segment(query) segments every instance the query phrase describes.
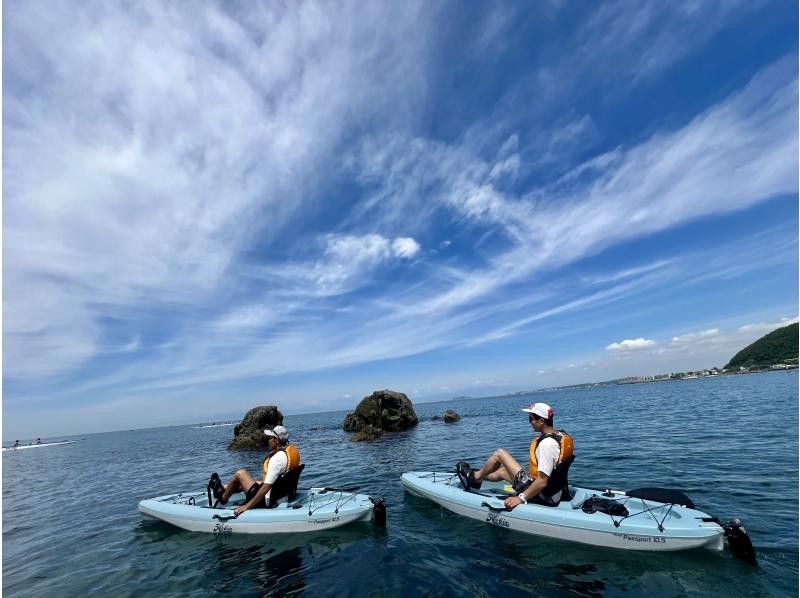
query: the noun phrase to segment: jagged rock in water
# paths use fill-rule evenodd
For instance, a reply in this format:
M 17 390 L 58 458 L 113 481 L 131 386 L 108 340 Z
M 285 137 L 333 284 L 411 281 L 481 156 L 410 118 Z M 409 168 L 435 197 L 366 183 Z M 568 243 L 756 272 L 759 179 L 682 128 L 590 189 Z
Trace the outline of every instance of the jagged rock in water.
M 265 428 L 272 428 L 283 423 L 283 416 L 276 406 L 258 406 L 249 410 L 240 424 L 234 426 L 234 436 L 227 449 L 238 450 L 259 450 L 268 448 L 268 439 L 264 432 Z
M 445 423 L 451 423 L 459 421 L 462 418 L 453 410 L 448 408 L 444 414 L 443 418 Z
M 385 431 L 399 431 L 407 429 L 416 425 L 418 421 L 411 402 L 405 394 L 387 390 L 379 390 L 363 398 L 355 410 L 346 416 L 343 425 L 344 432 L 360 432 L 368 427 L 382 430 L 381 434 Z
M 351 437 L 351 441 L 357 442 L 366 441 L 371 441 L 381 437 L 384 433 L 383 429 L 375 427 L 371 425 L 367 425 L 366 427 L 352 436 Z

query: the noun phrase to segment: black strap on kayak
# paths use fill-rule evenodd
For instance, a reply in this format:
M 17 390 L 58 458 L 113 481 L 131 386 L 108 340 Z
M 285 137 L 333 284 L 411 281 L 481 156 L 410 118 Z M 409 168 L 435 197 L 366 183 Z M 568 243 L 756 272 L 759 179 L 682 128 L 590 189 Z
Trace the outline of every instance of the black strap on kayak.
M 512 510 L 504 506 L 502 507 L 496 507 L 486 502 L 482 502 L 480 506 L 485 507 L 492 511 L 497 512 L 509 512 Z
M 343 488 L 325 487 L 318 491 L 318 494 L 324 494 L 330 492 L 355 492 L 361 488 L 358 486 L 351 486 L 353 487 Z
M 225 516 L 225 515 L 216 514 L 212 516 L 212 519 L 216 519 L 222 522 L 225 522 L 231 519 L 235 519 L 236 515 Z

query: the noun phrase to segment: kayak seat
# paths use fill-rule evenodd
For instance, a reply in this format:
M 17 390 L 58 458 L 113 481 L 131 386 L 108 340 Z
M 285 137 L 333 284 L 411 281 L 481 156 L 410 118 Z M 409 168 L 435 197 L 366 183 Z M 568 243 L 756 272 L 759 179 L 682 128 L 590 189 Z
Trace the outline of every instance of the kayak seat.
M 669 489 L 654 487 L 649 487 L 645 488 L 639 488 L 626 492 L 627 496 L 635 498 L 668 504 L 675 504 L 693 509 L 695 508 L 693 501 L 687 495 L 680 491 Z
M 295 500 L 300 475 L 305 467 L 305 463 L 289 470 L 277 478 L 270 491 L 270 497 L 266 508 L 275 508 L 279 500 L 285 498 L 289 501 Z
M 571 493 L 568 481 L 568 472 L 571 465 L 574 462 L 575 456 L 571 455 L 561 462 L 553 472 L 548 486 L 556 489 L 551 493 L 553 494 L 558 491 L 559 487 L 561 490 L 561 497 L 560 501 L 571 501 L 574 493 Z M 558 506 L 550 504 L 549 506 Z

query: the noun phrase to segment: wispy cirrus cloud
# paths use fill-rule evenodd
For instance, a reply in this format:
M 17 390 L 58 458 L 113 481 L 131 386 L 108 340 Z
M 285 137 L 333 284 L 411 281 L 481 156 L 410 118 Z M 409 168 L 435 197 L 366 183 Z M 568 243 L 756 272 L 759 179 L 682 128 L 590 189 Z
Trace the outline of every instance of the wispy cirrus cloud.
M 424 76 L 425 35 L 407 36 L 410 26 L 421 35 L 426 30 L 419 6 L 372 9 L 345 2 L 331 15 L 314 3 L 289 7 L 258 5 L 242 15 L 211 4 L 190 12 L 177 5 L 149 4 L 134 8 L 105 6 L 57 7 L 35 2 L 15 5 L 7 32 L 4 155 L 5 208 L 4 259 L 6 284 L 15 290 L 4 298 L 7 376 L 17 377 L 69 370 L 104 350 L 106 338 L 96 320 L 121 311 L 159 303 L 208 306 L 218 301 L 238 254 L 252 242 L 265 243 L 288 227 L 332 169 L 322 169 L 347 131 L 381 114 L 381 123 L 400 122 L 405 116 L 395 111 L 388 117 L 383 107 L 401 94 L 412 107 Z M 47 297 L 58 309 L 32 304 L 30 297 Z M 60 342 L 52 333 L 63 330 Z

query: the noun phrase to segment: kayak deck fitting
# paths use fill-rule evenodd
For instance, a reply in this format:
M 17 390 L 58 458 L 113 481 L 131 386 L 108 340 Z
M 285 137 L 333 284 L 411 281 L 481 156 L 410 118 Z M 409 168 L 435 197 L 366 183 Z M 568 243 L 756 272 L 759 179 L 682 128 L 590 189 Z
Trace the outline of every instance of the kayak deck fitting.
M 643 551 L 676 551 L 699 548 L 722 550 L 726 535 L 736 557 L 755 563 L 755 555 L 745 529 L 738 520 L 723 523 L 705 513 L 688 506 L 635 497 L 623 491 L 597 490 L 569 486 L 569 495 L 556 507 L 533 504 L 521 504 L 512 510 L 505 509 L 504 500 L 514 494 L 507 482 L 483 482 L 480 489 L 465 490 L 456 473 L 430 472 L 406 472 L 400 477 L 405 490 L 414 495 L 430 500 L 459 515 L 486 522 L 493 525 L 526 533 L 604 547 Z M 586 513 L 582 508 L 585 502 L 595 496 L 621 504 L 627 511 L 627 515 L 612 515 L 599 511 Z
M 250 509 L 238 517 L 234 517 L 234 508 L 244 503 L 245 493 L 234 494 L 226 504 L 210 506 L 206 503 L 206 492 L 184 493 L 163 496 L 141 501 L 138 507 L 144 518 L 159 520 L 189 531 L 223 534 L 266 534 L 299 533 L 330 529 L 358 521 L 367 521 L 374 518 L 376 525 L 385 524 L 385 507 L 382 499 L 351 492 L 358 489 L 312 488 L 298 491 L 293 500 L 280 503 L 274 508 Z

